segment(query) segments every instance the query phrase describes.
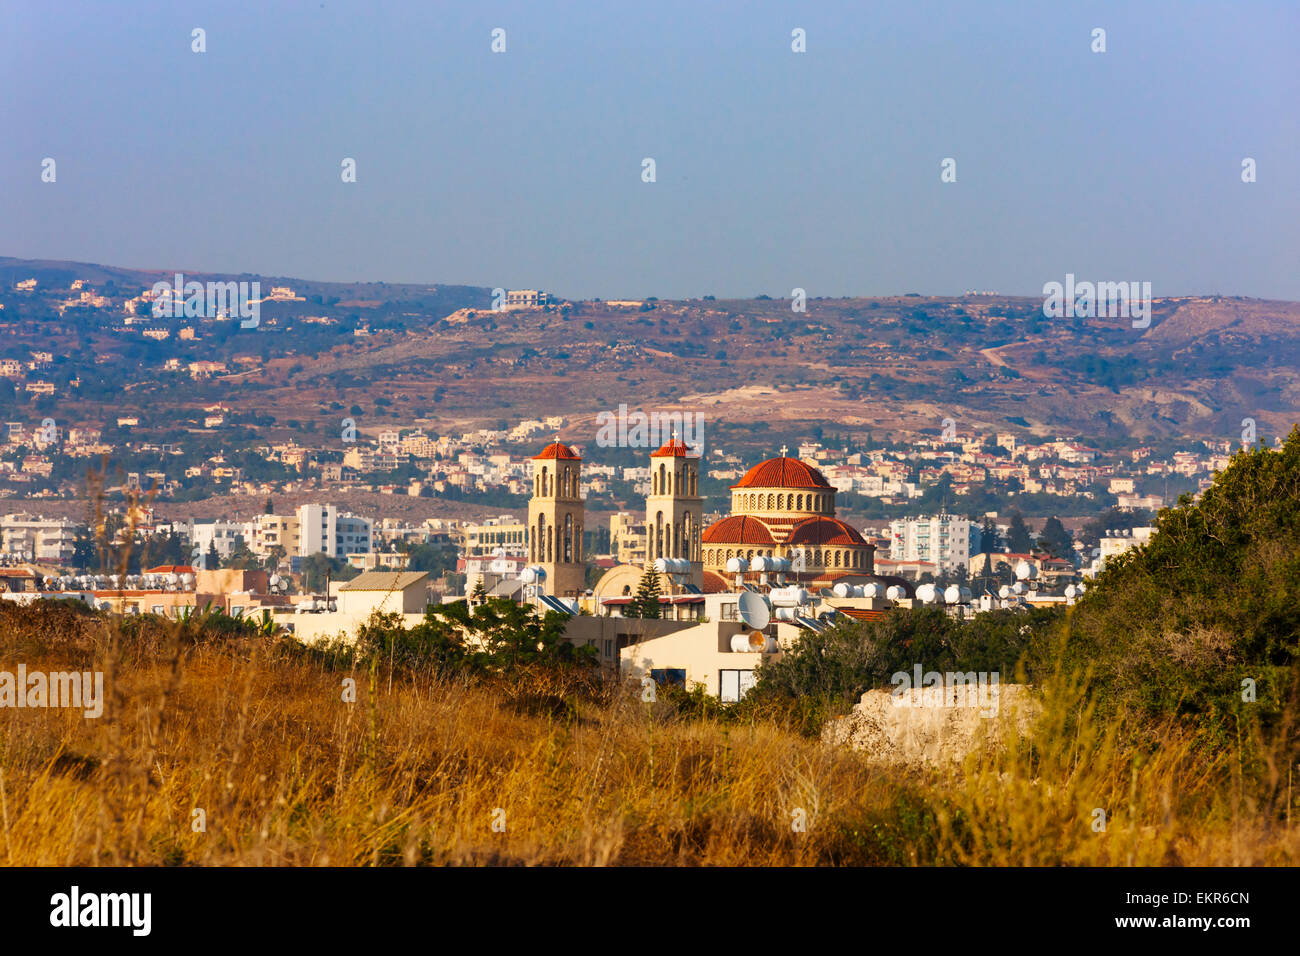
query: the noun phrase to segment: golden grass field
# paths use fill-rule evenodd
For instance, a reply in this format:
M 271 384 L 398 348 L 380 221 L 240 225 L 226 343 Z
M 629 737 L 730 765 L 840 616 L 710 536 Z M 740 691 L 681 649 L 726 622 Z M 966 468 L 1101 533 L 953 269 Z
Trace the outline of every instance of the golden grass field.
M 175 625 L 158 625 L 151 640 L 125 640 L 109 622 L 91 619 L 76 640 L 62 641 L 12 617 L 0 624 L 0 670 L 94 668 L 105 671 L 107 705 L 98 720 L 60 709 L 0 709 L 0 854 L 7 865 L 747 865 L 1274 865 L 1300 862 L 1288 764 L 1270 758 L 1267 743 L 1199 757 L 1186 734 L 1171 732 L 1149 757 L 1122 747 L 1116 726 L 1100 726 L 1081 704 L 1080 689 L 1063 678 L 1044 688 L 1046 707 L 1033 746 L 973 756 L 959 769 L 902 772 L 873 766 L 860 756 L 790 732 L 774 721 L 744 724 L 682 717 L 674 707 L 551 673 L 497 685 L 390 672 L 380 660 L 353 670 L 333 670 L 266 637 L 186 644 Z M 356 680 L 356 702 L 342 701 L 346 677 Z M 1263 754 L 1250 774 L 1243 771 L 1246 751 Z M 1105 832 L 1095 829 L 1095 808 L 1106 812 Z

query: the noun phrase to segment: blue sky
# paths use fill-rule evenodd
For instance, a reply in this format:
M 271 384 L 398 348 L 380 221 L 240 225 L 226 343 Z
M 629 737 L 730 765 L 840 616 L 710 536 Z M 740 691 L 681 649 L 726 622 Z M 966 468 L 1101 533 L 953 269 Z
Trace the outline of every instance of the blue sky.
M 1300 300 L 1300 3 L 967 3 L 461 2 L 56 3 L 0 0 L 0 255 L 92 261 L 122 266 L 547 289 L 574 298 L 786 295 L 797 285 L 811 295 L 956 294 L 971 288 L 1037 296 L 1048 280 L 1150 280 L 1155 296 L 1211 292 Z M 207 30 L 207 53 L 190 52 L 192 28 Z M 357 160 L 357 183 L 340 181 L 343 157 Z M 1106 29 L 1107 53 L 1090 51 L 1092 28 Z M 957 182 L 940 183 L 940 162 L 956 159 Z M 1256 159 L 1258 182 L 1241 182 L 1242 158 Z M 506 53 L 490 52 L 492 28 L 506 29 Z M 40 182 L 43 158 L 57 160 L 57 182 Z M 642 158 L 655 158 L 657 182 L 641 182 Z M 793 28 L 806 30 L 807 53 L 791 52 Z

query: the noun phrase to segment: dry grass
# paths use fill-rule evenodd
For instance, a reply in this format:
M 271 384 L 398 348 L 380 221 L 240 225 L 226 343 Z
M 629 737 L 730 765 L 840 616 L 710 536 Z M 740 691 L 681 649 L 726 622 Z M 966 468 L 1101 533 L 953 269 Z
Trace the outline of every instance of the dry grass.
M 387 671 L 382 663 L 351 672 L 331 670 L 262 638 L 187 646 L 172 629 L 150 644 L 129 643 L 98 619 L 59 645 L 13 621 L 0 625 L 0 669 L 56 670 L 92 666 L 105 671 L 109 701 L 99 721 L 61 710 L 0 709 L 0 858 L 10 865 L 176 865 L 645 864 L 678 865 L 947 864 L 1280 864 L 1300 862 L 1300 839 L 1289 821 L 1291 756 L 1248 775 L 1231 752 L 1204 758 L 1175 731 L 1149 760 L 1120 747 L 1115 727 L 1098 726 L 1083 708 L 1080 689 L 1063 680 L 1052 688 L 1036 746 L 971 759 L 963 769 L 901 774 L 767 723 L 738 725 L 681 718 L 666 704 L 644 705 L 636 695 L 580 694 L 560 677 L 496 686 Z M 547 701 L 569 700 L 568 717 L 550 716 Z M 356 679 L 356 702 L 342 701 L 345 677 Z M 1107 812 L 1105 833 L 1092 828 L 1098 806 Z M 804 833 L 791 828 L 797 808 L 807 816 Z M 203 809 L 207 828 L 196 833 L 193 810 Z

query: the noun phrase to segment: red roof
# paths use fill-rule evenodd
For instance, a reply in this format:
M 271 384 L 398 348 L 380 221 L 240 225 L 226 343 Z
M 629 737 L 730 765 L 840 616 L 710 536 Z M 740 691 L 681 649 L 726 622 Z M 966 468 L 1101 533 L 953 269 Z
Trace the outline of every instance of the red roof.
M 741 515 L 733 515 L 715 522 L 702 532 L 701 539 L 703 543 L 730 543 L 764 545 L 773 545 L 777 543 L 766 525 L 758 519 L 751 516 Z
M 166 565 L 146 569 L 141 573 L 148 574 L 168 574 L 172 573 L 181 574 L 191 574 L 196 571 L 192 566 L 186 565 Z
M 888 612 L 888 609 L 867 609 L 848 607 L 841 607 L 836 609 L 841 613 L 846 615 L 859 621 L 871 622 L 884 620 Z
M 650 457 L 654 458 L 659 457 L 690 457 L 688 446 L 681 439 L 673 438 L 669 438 L 671 439 L 656 451 L 652 453 Z
M 810 516 L 797 523 L 793 528 L 787 541 L 788 545 L 804 544 L 817 545 L 866 545 L 867 543 L 858 531 L 839 519 L 823 516 Z
M 574 460 L 582 460 L 570 447 L 562 443 L 557 440 L 548 445 L 538 454 L 533 456 L 533 460 L 551 459 Z
M 779 457 L 766 460 L 751 468 L 732 488 L 777 488 L 834 490 L 818 470 L 797 459 L 786 457 Z
M 732 585 L 723 577 L 715 572 L 705 571 L 703 577 L 703 590 L 706 594 L 715 593 L 728 593 L 733 590 Z

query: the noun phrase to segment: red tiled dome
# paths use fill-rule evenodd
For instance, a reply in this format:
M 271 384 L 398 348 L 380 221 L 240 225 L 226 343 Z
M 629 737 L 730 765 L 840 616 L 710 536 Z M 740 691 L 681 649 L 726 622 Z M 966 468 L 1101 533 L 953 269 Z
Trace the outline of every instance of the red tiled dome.
M 548 459 L 577 460 L 582 460 L 570 447 L 558 441 L 555 441 L 548 445 L 538 454 L 533 456 L 533 460 Z
M 703 543 L 725 543 L 764 545 L 772 545 L 776 543 L 768 528 L 759 520 L 750 516 L 736 516 L 732 515 L 712 524 L 702 532 L 701 539 Z
M 819 471 L 799 460 L 787 457 L 778 457 L 766 460 L 751 468 L 732 488 L 776 488 L 834 490 Z
M 786 543 L 790 545 L 866 545 L 867 543 L 856 529 L 838 519 L 822 516 L 812 516 L 802 520 L 794 526 Z
M 656 451 L 652 453 L 650 457 L 654 458 L 659 457 L 690 457 L 689 448 L 681 439 L 673 438 L 669 438 L 671 439 Z

